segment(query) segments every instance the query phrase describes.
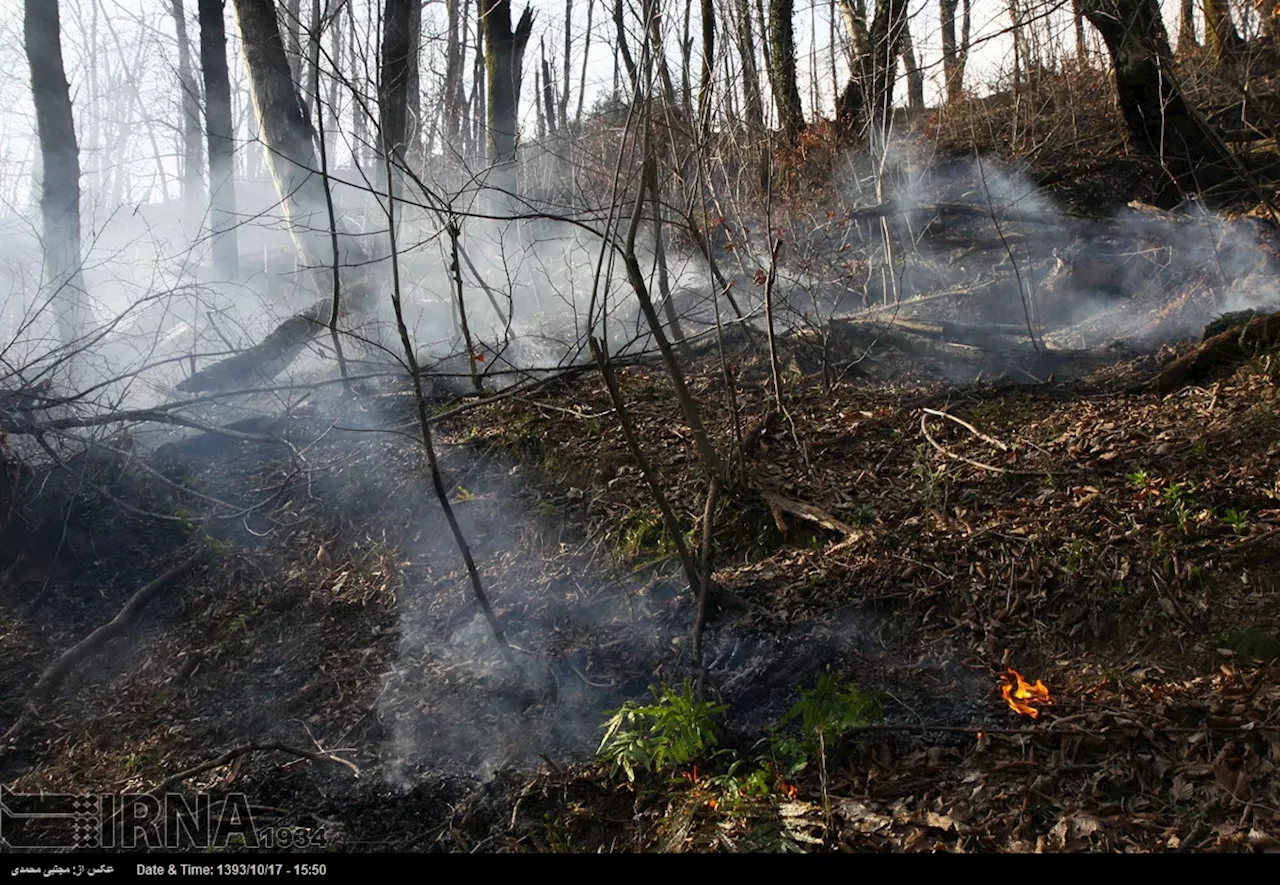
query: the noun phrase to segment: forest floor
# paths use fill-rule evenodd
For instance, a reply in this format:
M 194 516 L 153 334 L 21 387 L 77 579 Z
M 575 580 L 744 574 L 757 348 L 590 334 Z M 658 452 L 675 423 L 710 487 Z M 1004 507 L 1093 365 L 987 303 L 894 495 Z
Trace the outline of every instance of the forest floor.
M 594 760 L 608 711 L 687 678 L 689 634 L 696 608 L 598 374 L 580 375 L 444 419 L 436 427 L 450 496 L 519 666 L 507 667 L 471 597 L 464 569 L 424 475 L 407 392 L 392 383 L 353 399 L 319 396 L 262 426 L 293 444 L 199 436 L 161 448 L 147 466 L 209 495 L 257 499 L 259 508 L 237 520 L 195 526 L 146 470 L 125 466 L 71 515 L 58 511 L 53 553 L 32 544 L 7 559 L 0 661 L 6 729 L 43 670 L 188 549 L 203 546 L 208 559 L 174 582 L 120 639 L 85 663 L 9 737 L 1 763 L 6 784 L 19 793 L 181 789 L 245 795 L 258 820 L 337 850 L 579 851 L 692 850 L 1275 850 L 1280 844 L 1280 602 L 1274 582 L 1280 551 L 1280 386 L 1271 353 L 1163 398 L 1140 388 L 1161 366 L 1155 354 L 1122 355 L 1065 383 L 951 385 L 918 353 L 845 363 L 845 378 L 827 386 L 796 338 L 783 345 L 785 413 L 773 411 L 768 358 L 742 340 L 727 349 L 739 410 L 736 432 L 716 354 L 695 359 L 688 376 L 716 444 L 741 454 L 738 488 L 721 503 L 716 528 L 716 601 L 704 636 L 708 691 L 720 703 L 719 742 L 695 760 L 629 779 Z M 634 364 L 618 376 L 642 445 L 686 526 L 696 526 L 706 488 L 665 374 L 657 364 Z M 817 744 L 787 712 L 835 685 L 857 687 L 833 703 L 861 704 L 862 721 L 839 723 Z M 1000 690 L 1011 668 L 1050 692 L 1036 718 L 1013 711 Z M 770 510 L 763 491 L 820 510 L 827 525 Z M 165 525 L 115 504 L 178 516 Z
M 577 371 L 489 402 L 432 402 L 444 484 L 516 663 L 506 663 L 480 609 L 425 469 L 411 389 L 403 379 L 299 387 L 240 410 L 196 414 L 225 432 L 159 434 L 41 473 L 7 464 L 0 487 L 9 503 L 0 550 L 0 783 L 17 794 L 202 792 L 309 851 L 1278 851 L 1280 838 L 1280 351 L 1265 341 L 1226 366 L 1158 392 L 1152 382 L 1220 312 L 1246 305 L 1275 311 L 1275 263 L 1253 218 L 1216 225 L 1193 213 L 1138 223 L 1150 206 L 1101 225 L 1133 196 L 1160 203 L 1160 172 L 1115 157 L 1118 126 L 1104 79 L 1013 107 L 1014 134 L 995 153 L 1062 152 L 1027 162 L 1072 218 L 1041 215 L 986 231 L 926 220 L 939 248 L 903 274 L 948 296 L 944 314 L 907 302 L 841 322 L 792 321 L 779 342 L 783 409 L 777 409 L 767 348 L 737 333 L 685 361 L 688 384 L 734 479 L 715 513 L 713 595 L 702 646 L 715 741 L 682 758 L 691 741 L 678 733 L 630 735 L 634 780 L 596 756 L 612 710 L 647 702 L 672 729 L 683 722 L 678 699 L 688 677 L 696 603 L 598 371 Z M 708 486 L 667 374 L 658 361 L 627 361 L 616 372 L 640 445 L 695 545 Z M 784 279 L 866 292 L 878 276 L 853 253 L 867 220 L 839 211 L 830 189 L 795 194 Z M 1076 278 L 1041 305 L 1090 303 L 1092 313 L 1041 318 L 1066 330 L 995 354 L 1024 314 L 983 312 L 1027 290 L 1018 270 L 1044 280 L 1060 245 Z M 193 554 L 113 640 L 42 681 L 58 658 L 121 613 L 136 592 Z M 1047 134 L 1078 100 L 1099 124 L 1073 140 Z M 2 833 L 11 844 L 70 845 L 56 828 Z M 1016 673 L 1047 693 L 1015 710 L 1004 696 Z M 955 115 L 927 124 L 960 142 L 974 130 Z M 970 198 L 972 182 L 955 179 L 934 195 L 941 204 Z M 986 328 L 981 346 L 944 339 Z M 968 113 L 1007 117 L 995 99 Z M 118 818 L 102 834 L 126 847 Z M 740 267 L 744 290 L 766 276 Z M 830 168 L 796 178 L 830 183 Z M 668 752 L 652 772 L 638 761 Z

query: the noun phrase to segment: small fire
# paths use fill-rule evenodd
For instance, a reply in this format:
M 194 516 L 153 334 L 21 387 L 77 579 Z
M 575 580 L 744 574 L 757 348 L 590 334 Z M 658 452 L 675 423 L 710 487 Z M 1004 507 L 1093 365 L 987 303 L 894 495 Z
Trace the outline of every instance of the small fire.
M 1047 687 L 1039 679 L 1033 684 L 1027 683 L 1019 673 L 1010 668 L 1006 675 L 1001 676 L 1001 689 L 1003 697 L 1015 712 L 1037 719 L 1041 711 L 1036 707 L 1050 705 L 1054 702 Z

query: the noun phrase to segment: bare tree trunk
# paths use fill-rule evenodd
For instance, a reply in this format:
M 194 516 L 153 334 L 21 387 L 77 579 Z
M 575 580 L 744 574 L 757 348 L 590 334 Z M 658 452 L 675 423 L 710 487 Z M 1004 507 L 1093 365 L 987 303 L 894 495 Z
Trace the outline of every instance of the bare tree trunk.
M 460 26 L 462 22 L 460 7 L 465 6 L 466 0 L 446 0 L 447 32 L 445 74 L 443 87 L 444 129 L 447 141 L 452 142 L 459 136 L 463 101 L 462 68 L 464 47 L 459 38 Z
M 591 32 L 593 21 L 593 15 L 595 0 L 588 0 L 587 25 L 584 34 L 584 42 L 583 57 L 580 76 L 577 105 L 575 115 L 575 124 L 580 123 L 583 111 L 585 96 L 585 81 L 589 58 Z
M 1231 17 L 1228 0 L 1202 0 L 1205 21 L 1206 43 L 1215 59 L 1221 61 L 1233 50 L 1240 46 L 1242 41 Z
M 312 102 L 319 101 L 320 75 L 320 4 L 322 0 L 311 0 L 311 21 L 307 28 L 307 81 L 305 90 L 302 90 L 302 115 L 319 127 L 321 122 L 310 115 Z M 329 0 L 324 0 L 326 6 Z
M 1083 61 L 1086 54 L 1086 47 L 1084 25 L 1084 18 L 1081 9 L 1081 4 L 1080 0 L 1072 0 L 1072 19 L 1075 39 L 1077 59 Z
M 907 24 L 908 0 L 878 0 L 875 17 L 869 31 L 865 31 L 865 18 L 853 11 L 849 2 L 845 0 L 846 15 L 855 36 L 850 80 L 838 102 L 837 118 L 845 128 L 860 137 L 868 135 L 879 136 L 886 132 L 892 120 L 893 95 L 897 61 L 902 52 L 902 43 Z M 864 52 L 858 53 L 859 43 L 866 47 Z
M 362 60 L 359 53 L 359 47 L 354 6 L 348 2 L 349 47 L 350 81 L 352 89 L 362 93 L 367 84 L 363 72 Z M 353 139 L 352 151 L 354 165 L 358 168 L 366 158 L 365 153 L 369 145 L 368 124 L 361 101 L 352 101 L 353 121 L 352 125 Z
M 1198 46 L 1194 17 L 1195 0 L 1180 0 L 1180 14 L 1178 44 L 1178 52 L 1184 52 Z M 1078 4 L 1080 0 L 1073 0 Z
M 757 131 L 763 130 L 763 101 L 756 55 L 757 50 L 752 23 L 752 12 L 747 0 L 734 0 L 734 7 L 737 17 L 735 33 L 738 51 L 741 61 L 741 77 L 743 93 L 743 116 L 748 126 Z
M 484 0 L 476 0 L 475 39 L 475 49 L 472 91 L 471 96 L 474 107 L 470 115 L 473 123 L 472 129 L 473 133 L 472 142 L 476 155 L 482 155 L 484 151 L 481 147 L 487 143 L 487 118 L 486 99 L 487 95 L 485 53 L 482 48 L 484 29 Z
M 302 67 L 303 61 L 301 43 L 301 0 L 287 0 L 283 12 L 283 26 L 291 78 L 295 84 L 302 84 Z
M 908 89 L 908 107 L 912 110 L 923 110 L 925 106 L 923 76 L 917 60 L 909 27 L 909 23 L 904 20 L 902 40 L 902 56 L 906 74 Z
M 558 98 L 558 118 L 560 125 L 568 128 L 568 109 L 570 94 L 571 73 L 570 69 L 572 12 L 573 0 L 566 0 L 564 31 L 563 79 L 562 88 Z
M 1158 0 L 1083 0 L 1083 13 L 1103 37 L 1114 66 L 1119 103 L 1133 150 L 1161 161 L 1182 186 L 1194 192 L 1232 178 L 1232 158 L 1220 140 L 1187 101 L 1172 74 L 1172 55 L 1161 19 Z
M 552 66 L 548 63 L 545 52 L 545 44 L 541 44 L 542 89 L 541 100 L 545 108 L 545 114 L 547 131 L 554 135 L 557 131 L 556 98 Z
M 709 133 L 712 116 L 715 49 L 715 10 L 712 0 L 701 0 L 702 61 L 698 102 L 700 123 L 705 139 Z
M 659 0 L 644 0 L 642 7 L 645 28 L 652 58 L 656 62 L 665 100 L 669 107 L 676 107 L 676 99 L 675 88 L 662 37 Z
M 776 94 L 775 78 L 771 52 L 768 38 L 769 30 L 768 23 L 764 11 L 763 0 L 755 0 L 754 4 L 756 17 L 760 32 L 765 73 L 770 95 Z
M 203 171 L 204 157 L 199 90 L 192 71 L 190 45 L 186 24 L 186 18 L 182 0 L 171 0 L 170 6 L 177 34 L 178 62 L 178 78 L 182 96 L 183 124 L 183 197 L 188 237 L 195 238 L 198 234 L 205 203 Z
M 1027 72 L 1027 59 L 1026 36 L 1023 29 L 1021 11 L 1017 0 L 1007 0 L 1007 6 L 1011 21 L 1011 32 L 1013 43 L 1013 86 L 1016 90 L 1021 84 Z
M 517 186 L 516 152 L 518 128 L 518 107 L 524 53 L 532 30 L 534 15 L 533 8 L 527 5 L 515 29 L 511 26 L 511 0 L 481 0 L 488 93 L 487 131 L 488 135 L 488 161 L 493 170 L 492 186 L 507 196 L 498 200 L 509 208 Z
M 215 268 L 225 280 L 234 280 L 239 276 L 238 241 L 236 226 L 236 201 L 234 167 L 235 149 L 227 59 L 224 14 L 224 0 L 199 0 L 200 43 L 201 65 L 204 81 L 206 116 L 206 132 L 209 160 L 210 211 L 213 236 L 212 254 Z
M 314 134 L 303 115 L 297 88 L 292 77 L 272 0 L 233 0 L 261 136 L 268 149 L 270 167 L 302 263 L 314 272 L 321 293 L 332 289 L 332 239 L 325 220 L 327 196 L 323 174 L 317 170 Z M 334 298 L 322 298 L 302 313 L 282 322 L 263 342 L 192 375 L 178 387 L 187 391 L 226 389 L 271 379 L 290 364 L 311 338 L 328 327 L 327 321 L 334 308 Z M 373 290 L 364 275 L 370 259 L 357 237 L 337 226 L 341 266 L 355 269 L 345 279 L 344 303 L 348 311 L 365 311 L 373 306 Z
M 637 81 L 637 69 L 627 41 L 624 13 L 624 0 L 614 0 L 613 9 L 613 16 L 617 37 L 617 51 L 625 66 L 631 86 L 633 87 Z M 617 70 L 615 62 L 615 75 Z
M 62 57 L 58 0 L 25 0 L 24 29 L 25 49 L 31 72 L 32 92 L 42 164 L 41 201 L 43 254 L 48 286 L 60 336 L 64 345 L 70 345 L 84 332 L 88 317 L 87 294 L 81 272 L 80 167 L 70 94 Z
M 534 85 L 535 99 L 535 130 L 539 139 L 545 138 L 546 134 L 546 122 L 544 114 L 544 106 L 542 90 L 542 72 L 540 68 L 535 67 L 535 81 Z
M 796 51 L 793 26 L 794 0 L 770 0 L 769 48 L 772 59 L 774 96 L 782 132 L 788 144 L 794 144 L 800 132 L 805 127 L 797 78 Z
M 415 10 L 419 8 L 419 0 L 385 0 L 380 66 L 379 103 L 383 146 L 389 146 L 391 153 L 387 163 L 379 164 L 378 180 L 385 187 L 387 183 L 385 170 L 390 166 L 400 170 L 404 167 L 409 147 L 410 109 L 410 97 L 416 78 L 412 73 L 418 61 L 417 43 L 418 35 L 414 29 Z
M 947 102 L 952 103 L 960 100 L 963 94 L 963 78 L 968 56 L 971 15 L 971 0 L 964 0 L 961 40 L 957 41 L 956 28 L 956 12 L 961 0 L 941 0 L 939 5 L 944 75 Z

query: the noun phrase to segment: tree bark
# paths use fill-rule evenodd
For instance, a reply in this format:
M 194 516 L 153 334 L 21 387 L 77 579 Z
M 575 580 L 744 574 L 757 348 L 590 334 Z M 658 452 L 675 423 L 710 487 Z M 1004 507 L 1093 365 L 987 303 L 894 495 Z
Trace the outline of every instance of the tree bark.
M 963 81 L 970 43 L 971 4 L 970 0 L 964 2 L 960 40 L 957 42 L 956 27 L 956 12 L 961 0 L 940 0 L 939 6 L 946 101 L 952 103 L 959 101 L 963 95 Z
M 204 81 L 206 134 L 209 160 L 210 211 L 213 236 L 212 253 L 215 270 L 226 280 L 235 280 L 239 275 L 238 246 L 234 168 L 235 147 L 225 37 L 224 0 L 198 0 L 199 6 L 201 67 Z
M 908 87 L 908 107 L 912 110 L 923 110 L 925 106 L 923 75 L 916 56 L 908 22 L 904 21 L 902 40 L 902 55 Z
M 637 81 L 637 68 L 627 40 L 624 13 L 624 0 L 613 0 L 613 16 L 617 38 L 617 51 L 622 60 L 629 79 L 629 84 L 633 89 Z M 615 74 L 617 69 L 615 64 Z
M 545 48 L 543 48 L 541 60 L 542 70 L 542 98 L 545 108 L 546 123 L 548 131 L 554 135 L 557 131 L 559 118 L 556 111 L 556 96 L 552 66 L 547 60 L 545 54 Z
M 1202 0 L 1205 21 L 1206 43 L 1215 59 L 1221 62 L 1233 50 L 1241 46 L 1242 40 L 1232 20 L 1228 0 Z
M 709 134 L 712 115 L 715 48 L 715 10 L 712 0 L 701 0 L 700 10 L 701 14 L 702 60 L 698 100 L 699 116 L 704 138 Z
M 80 165 L 69 86 L 65 73 L 61 45 L 58 0 L 25 0 L 24 19 L 24 44 L 31 72 L 32 93 L 42 165 L 41 197 L 42 235 L 46 284 L 53 295 L 50 301 L 63 345 L 70 345 L 84 333 L 88 318 L 87 294 L 81 270 Z
M 1190 105 L 1172 75 L 1173 63 L 1157 0 L 1082 0 L 1083 13 L 1102 36 L 1114 66 L 1119 104 L 1133 150 L 1161 161 L 1181 186 L 1196 191 L 1232 178 L 1232 157 L 1200 115 Z
M 759 131 L 763 129 L 763 102 L 756 53 L 757 49 L 752 22 L 752 13 L 747 0 L 734 0 L 734 9 L 736 14 L 735 31 L 738 53 L 741 60 L 741 78 L 743 94 L 743 114 L 745 121 L 752 130 Z
M 769 47 L 772 59 L 774 96 L 782 132 L 788 144 L 794 144 L 804 126 L 801 98 L 798 87 L 796 53 L 793 24 L 794 0 L 770 0 Z
M 1198 46 L 1194 17 L 1195 0 L 1180 0 L 1180 18 L 1179 22 L 1178 51 L 1183 53 L 1190 49 Z
M 185 10 L 182 0 L 171 0 L 170 8 L 176 28 L 178 56 L 178 79 L 182 97 L 183 127 L 183 198 L 188 238 L 194 239 L 198 234 L 205 205 L 203 169 L 204 157 L 199 88 L 192 72 L 190 44 L 186 24 Z
M 853 36 L 853 56 L 850 80 L 838 102 L 837 117 L 843 127 L 860 138 L 875 133 L 884 134 L 892 120 L 893 94 L 897 60 L 902 52 L 903 37 L 906 31 L 908 5 L 907 0 L 878 0 L 874 20 L 868 32 L 865 28 L 864 19 L 854 13 L 848 0 L 843 0 Z M 859 44 L 866 48 L 859 53 Z
M 316 162 L 314 134 L 304 117 L 295 81 L 293 79 L 272 0 L 233 0 L 260 134 L 268 150 L 270 167 L 301 262 L 314 272 L 320 292 L 332 290 L 332 240 L 326 216 L 326 184 Z M 282 323 L 259 344 L 196 373 L 178 386 L 183 391 L 226 389 L 267 381 L 288 366 L 313 336 L 328 328 L 327 321 L 334 308 L 333 297 L 321 300 Z M 344 277 L 343 297 L 347 311 L 365 311 L 373 306 L 373 290 L 364 275 L 370 258 L 355 236 L 339 227 L 339 266 L 354 268 L 354 272 Z
M 481 0 L 488 96 L 487 132 L 488 136 L 488 158 L 492 171 L 491 186 L 507 196 L 498 200 L 509 208 L 517 186 L 516 153 L 518 129 L 518 106 L 524 53 L 532 30 L 534 15 L 533 8 L 527 5 L 515 29 L 511 23 L 511 0 Z
M 585 96 L 585 80 L 589 59 L 590 41 L 593 19 L 595 0 L 588 0 L 586 29 L 584 33 L 584 45 L 582 63 L 580 74 L 578 96 L 575 114 L 575 125 L 580 123 L 583 111 Z
M 303 61 L 301 43 L 301 0 L 287 0 L 283 11 L 283 26 L 286 41 L 289 67 L 293 82 L 300 85 L 302 81 L 302 67 Z
M 466 4 L 466 0 L 446 0 L 446 20 L 447 38 L 443 89 L 444 99 L 444 129 L 448 143 L 455 143 L 461 129 L 461 118 L 463 106 L 463 96 L 462 71 L 464 46 L 460 38 L 460 29 L 462 22 L 462 9 Z
M 415 12 L 419 5 L 418 0 L 385 0 L 380 66 L 379 103 L 383 143 L 380 147 L 389 153 L 389 163 L 381 163 L 378 178 L 384 189 L 387 183 L 387 169 L 390 165 L 398 170 L 404 168 L 409 150 L 410 110 L 410 96 L 417 77 L 412 73 L 418 62 L 417 37 L 414 27 Z
M 568 127 L 568 109 L 570 97 L 571 70 L 570 69 L 572 12 L 573 0 L 566 0 L 564 28 L 563 67 L 563 76 L 562 89 L 558 96 L 558 119 L 561 126 Z

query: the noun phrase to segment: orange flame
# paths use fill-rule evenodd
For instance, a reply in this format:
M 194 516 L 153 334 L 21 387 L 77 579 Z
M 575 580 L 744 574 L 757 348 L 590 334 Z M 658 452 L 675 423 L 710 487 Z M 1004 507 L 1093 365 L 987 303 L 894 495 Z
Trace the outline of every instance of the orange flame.
M 1047 687 L 1039 679 L 1033 684 L 1027 683 L 1020 674 L 1011 668 L 1001 678 L 1001 689 L 1004 699 L 1015 712 L 1037 719 L 1041 711 L 1036 706 L 1052 705 L 1053 701 Z

